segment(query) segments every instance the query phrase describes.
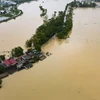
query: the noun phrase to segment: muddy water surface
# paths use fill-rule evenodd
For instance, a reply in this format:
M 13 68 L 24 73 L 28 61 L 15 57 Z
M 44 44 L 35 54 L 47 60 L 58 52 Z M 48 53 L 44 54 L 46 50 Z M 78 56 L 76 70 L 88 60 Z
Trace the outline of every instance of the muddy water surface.
M 0 100 L 52 100 L 100 100 L 100 60 L 99 62 L 100 56 L 100 27 L 99 29 L 100 23 L 100 10 L 99 8 L 93 9 L 87 8 L 89 9 L 76 9 L 74 10 L 73 23 L 73 28 L 70 34 L 70 38 L 69 38 L 65 40 L 59 40 L 55 38 L 51 39 L 48 43 L 44 45 L 42 49 L 45 51 L 48 51 L 52 53 L 52 55 L 43 61 L 35 64 L 32 68 L 28 70 L 24 70 L 20 72 L 14 73 L 16 74 L 11 75 L 3 80 L 3 87 L 0 91 Z

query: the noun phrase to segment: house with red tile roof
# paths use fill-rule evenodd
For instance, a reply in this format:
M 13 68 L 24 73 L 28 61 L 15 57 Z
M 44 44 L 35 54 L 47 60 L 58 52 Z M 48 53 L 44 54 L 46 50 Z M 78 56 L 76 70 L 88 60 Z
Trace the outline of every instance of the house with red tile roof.
M 12 58 L 10 59 L 9 60 L 11 64 L 11 65 L 15 65 L 17 63 L 15 59 Z
M 17 63 L 15 59 L 11 58 L 9 59 L 7 59 L 2 62 L 8 67 L 10 67 L 16 65 L 16 63 Z

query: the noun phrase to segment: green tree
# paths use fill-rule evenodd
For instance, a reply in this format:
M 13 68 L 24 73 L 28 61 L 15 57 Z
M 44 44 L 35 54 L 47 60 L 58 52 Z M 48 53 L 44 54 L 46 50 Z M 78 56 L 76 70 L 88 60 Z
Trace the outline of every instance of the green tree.
M 13 57 L 17 57 L 23 55 L 23 49 L 19 46 L 17 47 L 15 47 L 15 48 L 11 50 L 11 54 Z
M 4 61 L 5 59 L 5 55 L 0 55 L 0 61 Z
M 3 66 L 0 66 L 0 74 L 4 73 L 6 70 Z
M 30 39 L 26 41 L 25 44 L 26 47 L 31 47 L 32 45 L 32 39 Z
M 41 6 L 39 6 L 39 7 L 42 12 L 40 15 L 42 17 L 46 15 L 47 13 L 47 9 L 45 9 Z

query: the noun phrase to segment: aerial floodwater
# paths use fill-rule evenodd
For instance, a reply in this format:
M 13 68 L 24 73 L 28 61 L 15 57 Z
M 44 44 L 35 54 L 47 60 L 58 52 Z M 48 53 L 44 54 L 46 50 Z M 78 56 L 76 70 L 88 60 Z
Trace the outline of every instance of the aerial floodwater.
M 3 86 L 0 90 L 0 100 L 100 100 L 100 45 L 100 8 L 76 8 L 78 9 L 74 9 L 73 20 L 73 26 L 72 30 L 69 34 L 69 38 L 64 40 L 59 40 L 55 38 L 55 37 L 49 40 L 42 48 L 43 51 L 52 53 L 52 55 L 48 57 L 44 60 L 41 62 L 35 63 L 32 68 L 18 72 L 15 73 L 4 79 L 3 80 Z M 24 12 L 22 16 L 19 17 L 14 20 L 9 21 L 6 23 L 1 23 L 0 26 L 0 51 L 10 50 L 14 47 L 16 46 L 20 46 L 24 47 L 24 42 L 28 39 L 34 34 L 37 27 L 42 24 L 42 20 L 39 15 L 40 15 L 39 5 L 43 5 L 44 8 L 47 8 L 49 16 L 51 16 L 54 11 L 64 10 L 66 4 L 72 0 L 45 0 L 44 3 L 40 0 L 41 1 L 34 1 L 30 3 L 26 3 L 19 6 L 20 9 Z

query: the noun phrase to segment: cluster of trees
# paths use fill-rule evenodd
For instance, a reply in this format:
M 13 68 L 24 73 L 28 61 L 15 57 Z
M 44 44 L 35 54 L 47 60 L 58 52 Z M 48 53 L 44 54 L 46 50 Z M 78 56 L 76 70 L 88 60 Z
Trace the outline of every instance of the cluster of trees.
M 47 13 L 47 9 L 45 9 L 41 6 L 39 6 L 39 7 L 42 12 L 40 15 L 42 17 L 46 15 Z
M 67 36 L 69 31 L 71 30 L 73 25 L 72 16 L 73 12 L 73 8 L 70 6 L 67 13 L 69 14 L 66 14 L 68 15 L 64 14 L 66 17 L 65 16 L 66 20 L 65 18 L 66 21 L 64 23 L 61 31 L 57 33 L 57 37 L 60 39 L 66 38 L 66 36 Z M 67 5 L 65 11 L 65 13 L 67 12 L 66 11 L 69 5 Z
M 68 30 L 69 30 L 69 26 L 68 25 L 66 25 L 67 22 L 70 24 L 70 18 L 72 17 L 70 17 L 68 21 L 67 19 L 67 21 L 65 24 L 64 21 L 65 11 L 59 11 L 57 16 L 55 11 L 54 14 L 53 13 L 52 18 L 49 19 L 45 16 L 47 16 L 47 12 L 44 14 L 42 16 L 44 19 L 44 23 L 40 26 L 37 28 L 36 33 L 36 34 L 31 37 L 31 39 L 26 41 L 26 47 L 31 47 L 32 45 L 33 44 L 35 48 L 36 49 L 40 51 L 41 50 L 41 46 L 49 40 L 52 36 L 56 34 L 60 34 L 61 32 L 65 32 L 62 30 L 67 30 L 63 27 L 64 25 L 64 23 L 67 27 L 68 26 Z M 44 8 L 42 7 L 40 7 L 40 11 L 41 9 L 43 13 L 44 13 Z M 58 38 L 61 36 L 57 35 Z
M 18 4 L 24 3 L 27 2 L 36 1 L 38 0 L 11 0 L 17 3 Z
M 70 6 L 73 7 L 96 7 L 96 3 L 90 2 L 89 3 L 85 1 L 83 2 L 78 1 L 74 2 L 74 1 L 70 3 Z
M 32 46 L 32 41 L 33 43 L 32 39 L 32 38 L 28 40 L 25 42 L 25 45 L 27 48 Z
M 2 10 L 5 12 L 0 13 L 0 17 L 5 17 L 3 16 L 8 17 L 10 17 L 5 20 L 2 20 L 2 22 L 8 21 L 9 20 L 13 18 L 15 18 L 21 15 L 22 14 L 23 14 L 22 10 L 18 9 L 18 7 L 16 5 L 12 6 L 9 5 L 8 6 L 4 7 L 6 6 L 2 6 L 1 5 L 0 10 Z M 10 6 L 10 10 L 9 7 L 9 6 Z
M 35 48 L 40 51 L 41 50 L 41 46 L 46 42 L 54 35 L 61 30 L 62 29 L 60 29 L 63 24 L 63 20 L 61 20 L 61 16 L 63 19 L 62 14 L 63 16 L 63 12 L 59 12 L 59 15 L 57 17 L 53 16 L 52 18 L 47 21 L 45 21 L 45 23 L 41 25 L 41 26 L 37 28 L 36 33 L 30 40 L 26 41 L 26 46 L 28 43 L 28 46 L 31 46 L 33 42 Z
M 18 57 L 22 55 L 23 55 L 23 49 L 19 46 L 14 48 L 11 50 L 11 53 L 12 57 Z
M 81 3 L 79 3 L 79 7 L 95 7 L 96 5 L 96 3 L 91 3 L 93 2 L 89 3 L 84 2 L 83 4 Z
M 96 2 L 100 2 L 100 0 L 95 0 Z

